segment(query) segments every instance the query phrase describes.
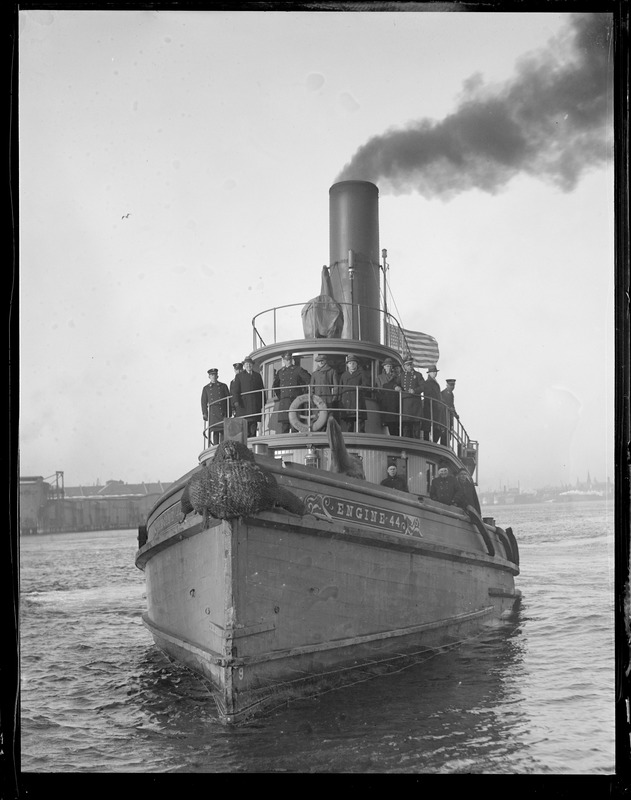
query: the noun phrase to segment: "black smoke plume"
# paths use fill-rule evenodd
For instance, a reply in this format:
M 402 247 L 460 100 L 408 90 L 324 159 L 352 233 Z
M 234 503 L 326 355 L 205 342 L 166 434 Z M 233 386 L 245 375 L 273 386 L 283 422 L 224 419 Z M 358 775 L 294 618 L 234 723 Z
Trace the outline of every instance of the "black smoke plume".
M 487 87 L 478 75 L 465 82 L 460 103 L 456 111 L 438 122 L 427 119 L 416 121 L 404 129 L 388 131 L 371 139 L 358 150 L 336 180 L 367 180 L 377 183 L 383 192 L 395 194 L 417 192 L 427 197 L 437 196 L 446 199 L 472 188 L 491 193 L 499 192 L 517 173 L 525 173 L 553 183 L 565 191 L 573 189 L 584 172 L 608 159 L 611 153 L 611 57 L 612 27 L 610 14 L 573 14 L 567 29 L 543 50 L 518 61 L 515 78 L 499 88 Z

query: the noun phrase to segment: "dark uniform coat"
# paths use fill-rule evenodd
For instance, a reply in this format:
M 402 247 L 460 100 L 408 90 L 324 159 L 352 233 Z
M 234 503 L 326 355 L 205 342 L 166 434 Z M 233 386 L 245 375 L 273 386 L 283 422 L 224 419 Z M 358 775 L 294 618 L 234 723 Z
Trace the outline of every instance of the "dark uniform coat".
M 470 505 L 476 510 L 478 514 L 481 514 L 481 510 L 479 501 L 473 480 L 467 470 L 460 470 L 456 477 L 459 487 L 462 499 L 464 502 L 463 507 Z
M 365 400 L 369 393 L 366 388 L 358 390 L 354 387 L 368 387 L 371 391 L 372 387 L 370 378 L 367 372 L 361 369 L 357 369 L 353 374 L 346 370 L 340 377 L 341 403 L 341 408 L 348 410 L 342 413 L 343 419 L 354 419 L 356 405 L 359 409 L 359 420 L 367 418 Z
M 218 381 L 214 383 L 209 383 L 203 387 L 201 398 L 202 417 L 209 422 L 209 428 L 216 429 L 223 424 L 223 419 L 228 416 L 229 410 L 229 391 L 227 385 Z
M 313 393 L 321 397 L 329 409 L 335 406 L 339 397 L 339 378 L 336 370 L 331 366 L 325 363 L 317 368 L 312 374 L 310 378 L 310 385 Z
M 393 424 L 397 422 L 397 416 L 399 412 L 399 392 L 395 391 L 395 386 L 400 385 L 397 376 L 393 369 L 389 374 L 384 371 L 376 377 L 377 399 L 380 408 L 383 413 L 381 415 L 381 424 Z
M 381 481 L 381 486 L 397 489 L 401 491 L 408 492 L 409 490 L 406 482 L 401 476 L 397 475 L 393 477 L 388 475 L 385 479 Z
M 400 386 L 398 377 L 393 369 L 390 373 L 382 372 L 375 380 L 375 385 L 377 389 L 377 401 L 382 412 L 380 421 L 382 425 L 387 425 L 390 430 L 390 433 L 394 433 L 398 428 L 399 416 L 399 402 L 400 392 L 395 391 L 395 386 Z
M 309 384 L 309 373 L 298 366 L 289 366 L 279 369 L 274 379 L 272 387 L 276 398 L 278 402 L 277 411 L 277 422 L 289 422 L 288 409 L 295 398 L 306 392 L 306 388 Z
M 247 416 L 250 423 L 260 422 L 263 403 L 263 392 L 264 386 L 261 374 L 253 370 L 250 374 L 245 370 L 236 375 L 233 384 L 232 400 L 236 416 Z
M 445 477 L 438 476 L 433 479 L 430 488 L 430 498 L 447 505 L 456 504 L 462 507 L 464 502 L 459 483 L 453 475 L 450 474 Z
M 441 392 L 441 398 L 446 407 L 444 410 L 450 429 L 453 424 L 453 418 L 459 418 L 455 408 L 455 404 L 453 390 L 448 384 Z
M 401 404 L 403 420 L 409 422 L 419 423 L 422 412 L 422 401 L 421 396 L 425 390 L 426 382 L 422 375 L 414 369 L 409 371 L 403 370 L 399 379 L 399 384 L 404 392 Z
M 425 380 L 424 389 L 423 416 L 428 425 L 430 419 L 435 423 L 444 423 L 446 417 L 445 412 L 445 408 L 442 403 L 442 397 L 439 383 L 435 378 L 429 377 Z
M 234 407 L 233 399 L 235 381 L 237 376 L 241 372 L 235 372 L 235 378 L 230 382 L 229 389 L 230 395 L 229 410 L 230 416 L 236 416 L 236 411 Z

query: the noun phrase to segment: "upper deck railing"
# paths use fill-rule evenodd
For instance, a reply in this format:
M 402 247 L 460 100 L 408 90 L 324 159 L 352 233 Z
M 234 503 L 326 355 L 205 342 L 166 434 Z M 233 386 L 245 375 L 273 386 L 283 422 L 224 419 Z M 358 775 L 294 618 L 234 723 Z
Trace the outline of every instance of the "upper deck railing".
M 253 335 L 253 351 L 270 345 L 296 339 L 296 308 L 301 310 L 308 304 L 304 302 L 283 305 L 264 310 L 253 317 L 252 321 Z M 388 324 L 397 329 L 401 342 L 405 337 L 398 321 L 392 314 L 379 308 L 336 301 L 338 306 L 342 307 L 352 321 L 352 337 L 361 341 L 364 333 L 362 329 L 362 312 L 378 312 L 381 316 L 381 330 L 387 329 Z M 386 335 L 382 333 L 383 340 L 387 339 Z
M 471 439 L 453 409 L 438 399 L 423 398 L 421 414 L 410 413 L 405 404 L 414 398 L 419 402 L 421 397 L 401 390 L 359 386 L 332 386 L 331 399 L 327 402 L 314 392 L 311 386 L 298 385 L 291 387 L 283 387 L 283 391 L 295 395 L 292 399 L 286 397 L 284 403 L 279 399 L 276 388 L 272 388 L 242 393 L 242 398 L 261 395 L 253 406 L 261 408 L 260 412 L 236 415 L 257 422 L 257 437 L 275 436 L 281 419 L 286 420 L 293 433 L 306 433 L 317 432 L 325 428 L 327 417 L 331 414 L 354 432 L 388 437 L 395 436 L 434 442 L 450 449 L 463 460 L 470 459 L 477 463 L 477 442 Z M 219 414 L 219 420 L 204 426 L 204 447 L 209 445 L 211 431 L 223 431 L 223 417 Z M 213 420 L 212 406 L 225 409 L 227 398 L 209 405 L 208 420 Z M 340 399 L 343 392 L 346 398 L 344 406 Z

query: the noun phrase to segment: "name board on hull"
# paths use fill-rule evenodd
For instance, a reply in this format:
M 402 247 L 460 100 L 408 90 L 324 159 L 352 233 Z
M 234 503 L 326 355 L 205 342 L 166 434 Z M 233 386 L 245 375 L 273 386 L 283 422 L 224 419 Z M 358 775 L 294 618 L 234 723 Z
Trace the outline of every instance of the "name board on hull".
M 381 507 L 344 500 L 333 496 L 318 494 L 308 494 L 304 499 L 304 503 L 309 513 L 319 513 L 335 519 L 363 524 L 398 533 L 422 538 L 419 517 L 413 517 Z

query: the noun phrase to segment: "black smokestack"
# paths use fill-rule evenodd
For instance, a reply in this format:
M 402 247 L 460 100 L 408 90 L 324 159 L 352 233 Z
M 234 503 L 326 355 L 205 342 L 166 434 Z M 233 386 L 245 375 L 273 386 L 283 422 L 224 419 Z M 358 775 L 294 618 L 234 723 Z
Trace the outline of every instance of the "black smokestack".
M 543 51 L 523 58 L 518 64 L 516 78 L 498 89 L 486 87 L 478 75 L 465 82 L 460 104 L 456 111 L 441 121 L 420 120 L 403 130 L 392 130 L 371 139 L 361 147 L 337 177 L 336 181 L 359 179 L 377 183 L 382 191 L 396 194 L 415 191 L 427 197 L 438 196 L 448 198 L 473 187 L 494 194 L 518 173 L 529 174 L 551 182 L 567 191 L 573 189 L 584 171 L 605 161 L 610 153 L 610 76 L 611 14 L 573 14 L 568 29 Z

